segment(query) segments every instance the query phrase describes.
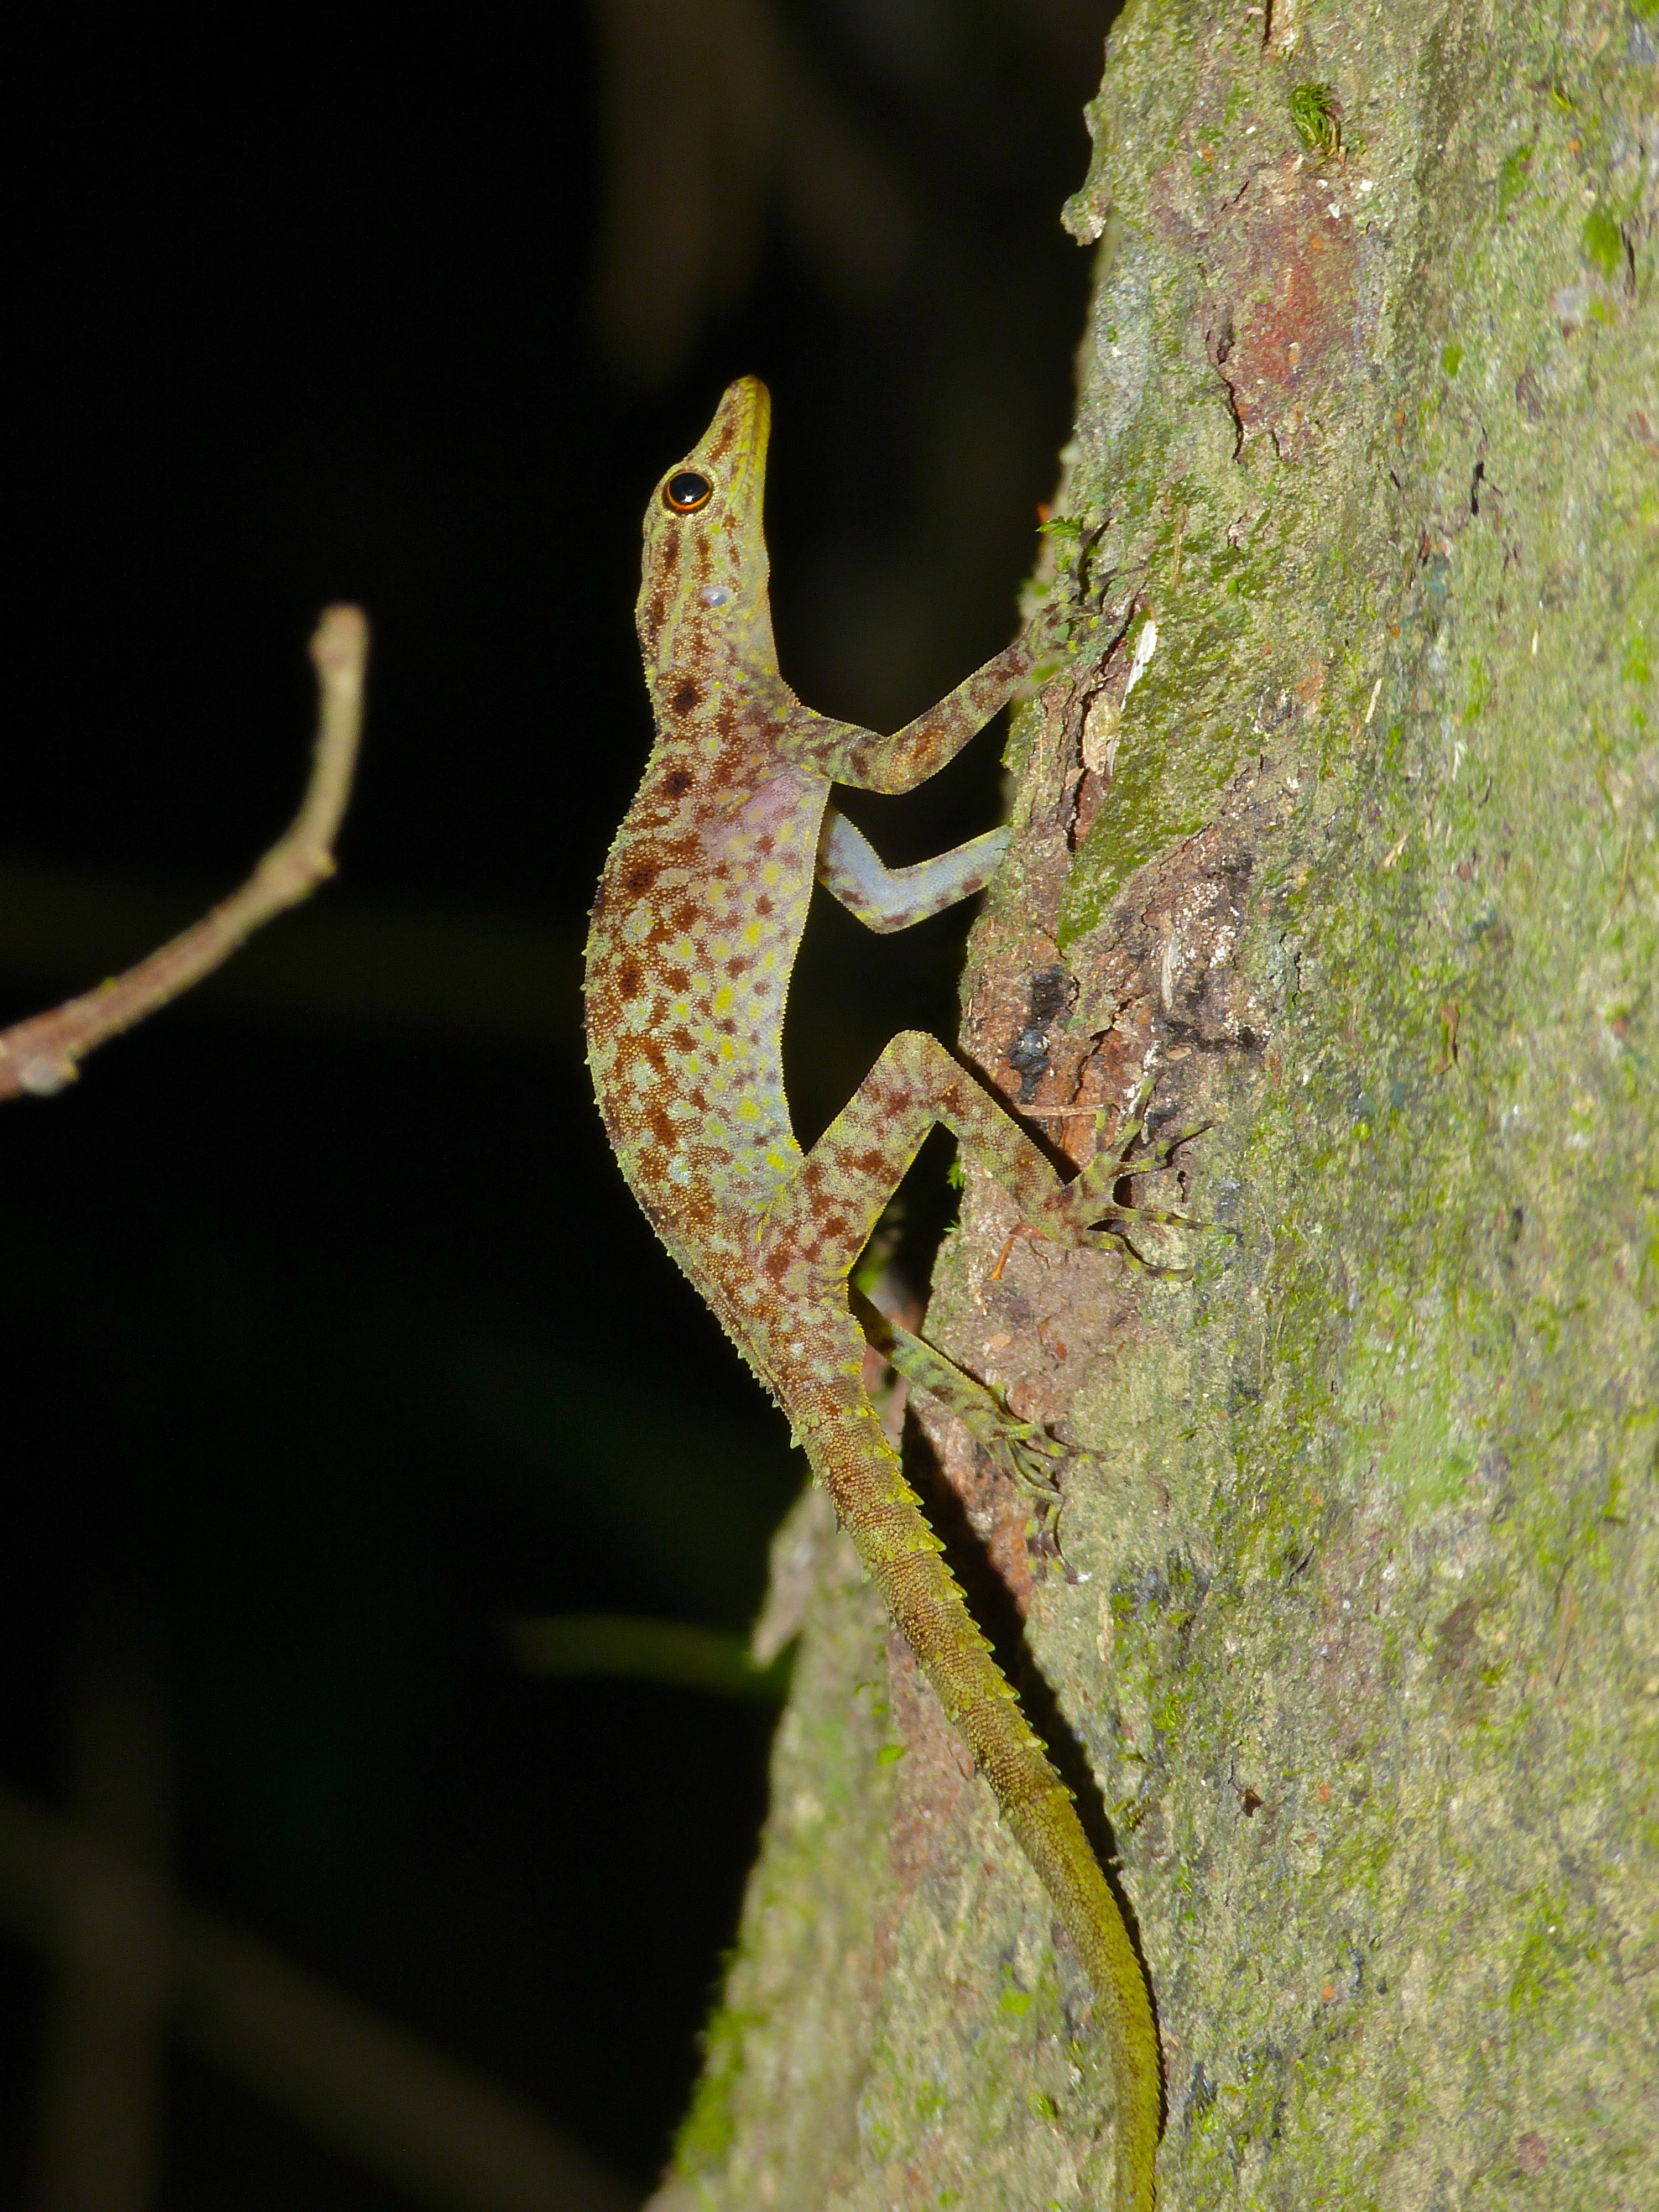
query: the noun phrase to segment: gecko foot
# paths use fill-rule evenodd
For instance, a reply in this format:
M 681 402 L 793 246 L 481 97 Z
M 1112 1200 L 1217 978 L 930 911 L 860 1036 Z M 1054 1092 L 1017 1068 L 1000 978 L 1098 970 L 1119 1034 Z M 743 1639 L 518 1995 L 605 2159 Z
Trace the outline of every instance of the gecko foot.
M 1000 1473 L 1009 1477 L 1032 1509 L 1033 1524 L 1028 1540 L 1030 1552 L 1037 1559 L 1054 1558 L 1069 1578 L 1073 1573 L 1064 1553 L 1060 1530 L 1066 1499 L 1059 1480 L 1059 1468 L 1070 1458 L 1095 1456 L 1082 1449 L 1066 1445 L 1044 1425 L 1018 1420 L 998 1394 L 995 1422 L 967 1423 L 971 1435 Z
M 1074 1452 L 1042 1424 L 1023 1420 L 1012 1411 L 999 1390 L 963 1370 L 924 1340 L 906 1330 L 855 1290 L 850 1301 L 868 1340 L 908 1381 L 963 1422 L 974 1443 L 1037 1509 L 1037 1545 L 1060 1556 L 1057 1519 L 1064 1502 L 1057 1470 Z
M 1131 1159 L 1130 1148 L 1141 1140 L 1157 1077 L 1150 1073 L 1140 1084 L 1116 1140 L 1109 1146 L 1101 1126 L 1101 1151 L 1066 1189 L 1065 1204 L 1073 1223 L 1089 1241 L 1100 1235 L 1111 1237 L 1135 1265 L 1153 1273 L 1182 1278 L 1192 1270 L 1155 1266 L 1133 1249 L 1120 1225 L 1127 1221 L 1235 1233 L 1219 1223 L 1115 1196 L 1118 1184 L 1130 1178 L 1170 1170 L 1178 1150 L 1212 1125 L 1205 1121 Z
M 1189 1266 L 1173 1266 L 1151 1261 L 1133 1244 L 1122 1225 L 1115 1223 L 1082 1232 L 1084 1249 L 1113 1249 L 1135 1269 L 1153 1278 L 1175 1280 L 1190 1280 L 1195 1270 Z M 1152 1215 L 1145 1218 L 1175 1219 L 1187 1225 L 1206 1227 L 1213 1224 L 1188 1222 L 1185 1217 Z
M 1208 1119 L 1163 1142 L 1132 1161 L 1128 1156 L 1133 1146 L 1143 1138 L 1146 1116 L 1156 1085 L 1156 1073 L 1147 1075 L 1139 1088 L 1113 1147 L 1109 1147 L 1104 1133 L 1104 1112 L 1097 1120 L 1102 1150 L 1078 1177 L 1078 1184 L 1098 1188 L 1109 1188 L 1127 1176 L 1165 1170 L 1172 1165 L 1176 1152 L 1212 1126 Z

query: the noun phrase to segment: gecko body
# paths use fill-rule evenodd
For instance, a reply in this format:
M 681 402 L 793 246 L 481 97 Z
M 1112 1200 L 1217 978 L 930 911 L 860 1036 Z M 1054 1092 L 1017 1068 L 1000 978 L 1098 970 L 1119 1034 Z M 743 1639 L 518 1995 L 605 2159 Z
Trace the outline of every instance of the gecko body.
M 982 1771 L 1079 1952 L 1101 2007 L 1116 2097 L 1115 2212 L 1151 2212 L 1160 2113 L 1160 2061 L 1146 1977 L 1071 1800 L 991 1655 L 863 1388 L 865 1335 L 849 1303 L 848 1275 L 930 1127 L 942 1122 L 1014 1198 L 1026 1223 L 1068 1246 L 1099 1242 L 1136 1210 L 1113 1203 L 1114 1183 L 1168 1159 L 1107 1155 L 1068 1182 L 986 1088 L 932 1036 L 902 1032 L 810 1152 L 796 1142 L 784 1093 L 781 1045 L 787 990 L 815 878 L 873 928 L 901 928 L 983 887 L 1008 842 L 1002 829 L 915 867 L 890 871 L 831 802 L 833 784 L 901 793 L 940 769 L 1010 698 L 1035 664 L 1046 633 L 1030 629 L 924 715 L 888 737 L 811 713 L 782 682 L 772 640 L 762 511 L 769 407 L 764 386 L 745 378 L 729 387 L 703 440 L 660 483 L 647 510 L 638 626 L 658 733 L 641 786 L 609 853 L 594 906 L 585 982 L 589 1060 L 605 1128 L 627 1180 L 657 1232 L 784 1411 L 870 1574 Z M 889 1325 L 880 1347 L 1012 1465 L 1042 1475 L 1043 1442 L 929 1346 Z

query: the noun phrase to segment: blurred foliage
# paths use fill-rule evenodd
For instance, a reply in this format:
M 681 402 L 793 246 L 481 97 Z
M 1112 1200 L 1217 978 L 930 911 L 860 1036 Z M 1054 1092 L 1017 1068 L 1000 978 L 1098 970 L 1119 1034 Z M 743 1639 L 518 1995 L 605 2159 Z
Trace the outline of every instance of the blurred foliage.
M 627 1677 L 776 1705 L 787 1697 L 791 1668 L 783 1656 L 764 1667 L 750 1657 L 747 1638 L 678 1623 L 629 1616 L 582 1613 L 517 1619 L 507 1625 L 507 1645 L 526 1673 L 542 1676 L 595 1674 Z

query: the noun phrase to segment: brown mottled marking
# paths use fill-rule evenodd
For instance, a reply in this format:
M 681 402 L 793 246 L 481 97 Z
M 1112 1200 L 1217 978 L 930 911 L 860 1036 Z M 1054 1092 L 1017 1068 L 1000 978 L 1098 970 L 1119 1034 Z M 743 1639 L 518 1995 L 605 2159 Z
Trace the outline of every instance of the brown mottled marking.
M 1030 629 L 928 712 L 890 738 L 811 713 L 783 684 L 773 647 L 761 513 L 769 406 L 763 386 L 748 378 L 730 387 L 705 438 L 678 467 L 708 478 L 713 495 L 691 514 L 675 512 L 659 489 L 647 509 L 638 623 L 657 736 L 641 792 L 611 846 L 588 944 L 586 991 L 589 1056 L 605 1125 L 625 1175 L 660 1236 L 784 1409 L 872 1577 L 982 1771 L 1079 1951 L 1099 2000 L 1116 2087 L 1116 2212 L 1150 2212 L 1158 2132 L 1160 2074 L 1146 1983 L 1116 1905 L 1069 1798 L 987 1649 L 860 1384 L 864 1340 L 848 1305 L 847 1277 L 888 1200 L 933 1124 L 942 1123 L 1014 1197 L 1027 1224 L 1068 1245 L 1085 1244 L 1128 1213 L 1110 1195 L 1120 1158 L 1062 1185 L 1048 1159 L 939 1041 L 915 1031 L 894 1037 L 842 1113 L 805 1158 L 791 1128 L 781 1067 L 785 1000 L 815 875 L 872 927 L 896 927 L 981 888 L 1007 841 L 997 831 L 915 871 L 886 872 L 864 839 L 843 827 L 833 866 L 818 856 L 835 829 L 831 784 L 902 791 L 933 775 L 1008 700 L 1036 659 L 1041 638 Z M 890 1353 L 1013 1466 L 1036 1449 L 987 1389 L 896 1330 Z M 672 855 L 653 833 L 666 793 L 679 803 Z M 748 1030 L 740 1042 L 729 1012 L 741 983 Z M 926 872 L 926 896 L 906 882 Z

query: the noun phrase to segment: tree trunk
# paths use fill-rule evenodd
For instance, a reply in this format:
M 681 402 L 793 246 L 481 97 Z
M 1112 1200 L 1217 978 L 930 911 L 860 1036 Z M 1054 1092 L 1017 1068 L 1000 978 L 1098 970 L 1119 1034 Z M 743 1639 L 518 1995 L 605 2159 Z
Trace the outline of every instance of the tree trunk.
M 1159 2202 L 1172 2208 L 1648 2208 L 1659 2202 L 1655 2025 L 1659 1662 L 1654 1480 L 1659 1420 L 1659 368 L 1654 274 L 1659 35 L 1653 0 L 1511 11 L 1468 0 L 1207 8 L 1132 0 L 1109 44 L 1090 176 L 1066 220 L 1101 255 L 1054 542 L 1064 586 L 1098 615 L 1076 659 L 1015 728 L 1017 843 L 972 942 L 963 1045 L 982 1071 L 1077 1158 L 1092 1147 L 1097 1102 L 1116 1115 L 1154 1066 L 1153 1136 L 1210 1123 L 1136 1193 L 1227 1226 L 1139 1234 L 1144 1257 L 1193 1267 L 1182 1279 L 1022 1237 L 1006 1200 L 972 1170 L 936 1284 L 928 1334 L 1073 1443 L 1059 1545 L 1030 1541 L 1030 1510 L 945 1423 L 930 1423 L 938 1516 L 976 1607 L 1120 1870 L 1155 1996 L 1168 2075 Z M 1085 1982 L 990 1797 L 813 1499 L 787 1530 L 773 1625 L 805 1606 L 796 1693 L 777 1744 L 774 1804 L 699 2096 L 659 2206 L 983 2209 L 1097 2204 L 1109 2169 L 1111 2101 Z

